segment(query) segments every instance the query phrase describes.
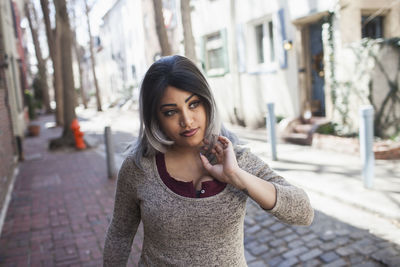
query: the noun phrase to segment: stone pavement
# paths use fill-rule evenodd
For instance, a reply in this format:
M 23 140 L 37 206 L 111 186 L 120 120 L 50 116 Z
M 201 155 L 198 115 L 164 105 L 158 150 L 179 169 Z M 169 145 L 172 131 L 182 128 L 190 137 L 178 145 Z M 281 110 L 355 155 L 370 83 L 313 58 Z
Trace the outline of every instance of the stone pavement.
M 263 141 L 264 131 L 251 131 L 230 126 L 244 140 L 249 141 L 248 146 L 288 180 L 306 190 L 316 211 L 313 224 L 309 227 L 289 226 L 278 221 L 259 208 L 253 201 L 249 201 L 245 222 L 245 240 L 246 258 L 250 267 L 259 266 L 400 266 L 399 187 L 400 173 L 395 162 L 377 163 L 377 177 L 374 190 L 367 190 L 362 187 L 356 160 L 347 155 L 316 151 L 309 148 L 279 144 L 278 149 L 278 162 L 270 162 L 267 143 Z M 27 138 L 24 144 L 26 159 L 20 166 L 9 208 L 0 238 L 0 266 L 101 266 L 101 254 L 105 232 L 112 212 L 115 181 L 107 179 L 106 174 L 102 136 L 105 124 L 112 125 L 117 155 L 117 164 L 121 163 L 123 147 L 136 135 L 138 125 L 137 114 L 127 111 L 114 109 L 100 114 L 92 110 L 80 111 L 81 127 L 89 141 L 97 147 L 83 151 L 67 150 L 50 153 L 46 148 L 48 138 L 60 136 L 61 130 L 57 128 L 46 128 L 46 122 L 52 121 L 52 117 L 41 117 L 42 131 L 39 137 Z M 140 253 L 143 234 L 140 228 L 134 242 L 128 266 L 136 266 Z
M 115 181 L 107 179 L 105 160 L 93 149 L 78 151 L 71 149 L 54 152 L 47 151 L 48 139 L 61 136 L 61 128 L 46 128 L 46 123 L 53 121 L 53 116 L 40 117 L 41 129 L 40 137 L 28 137 L 24 143 L 25 161 L 19 165 L 19 172 L 15 182 L 14 189 L 0 238 L 0 266 L 102 266 L 102 250 L 105 234 L 112 211 L 114 199 Z M 139 259 L 141 247 L 142 231 L 139 232 L 134 242 L 129 264 L 133 266 Z

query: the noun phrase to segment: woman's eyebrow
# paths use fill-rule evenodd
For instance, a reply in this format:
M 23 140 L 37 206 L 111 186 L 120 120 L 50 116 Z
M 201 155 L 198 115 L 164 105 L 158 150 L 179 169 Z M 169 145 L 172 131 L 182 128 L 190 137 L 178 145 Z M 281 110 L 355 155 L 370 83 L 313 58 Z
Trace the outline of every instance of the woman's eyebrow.
M 185 101 L 186 104 L 192 97 L 196 95 L 197 94 L 192 94 L 192 95 L 188 97 Z
M 170 106 L 176 107 L 178 105 L 176 104 L 164 104 L 160 106 L 160 111 L 163 107 Z
M 164 104 L 160 106 L 160 111 L 163 107 L 170 106 L 176 107 L 177 105 L 178 104 L 174 104 L 170 103 L 172 104 Z M 186 104 L 193 96 L 196 96 L 196 94 L 192 94 L 192 95 L 188 97 L 185 101 Z

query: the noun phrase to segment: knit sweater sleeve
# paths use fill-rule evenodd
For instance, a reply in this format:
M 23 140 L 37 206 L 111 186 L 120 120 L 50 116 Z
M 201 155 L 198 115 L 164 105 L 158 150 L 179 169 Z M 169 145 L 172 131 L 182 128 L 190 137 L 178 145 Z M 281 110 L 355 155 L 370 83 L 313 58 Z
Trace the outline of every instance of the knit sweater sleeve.
M 113 216 L 107 232 L 104 246 L 103 259 L 103 266 L 126 266 L 129 255 L 131 250 L 131 246 L 139 224 L 141 219 L 140 214 L 139 202 L 136 196 L 136 189 L 134 185 L 135 177 L 137 175 L 138 169 L 133 162 L 133 158 L 127 157 L 123 163 L 118 174 L 117 187 L 116 189 Z
M 277 195 L 276 198 L 276 205 L 270 210 L 265 210 L 276 217 L 280 220 L 285 223 L 297 225 L 309 225 L 312 223 L 314 215 L 314 211 L 311 205 L 308 197 L 305 191 L 289 183 L 282 177 L 276 173 L 262 160 L 251 152 L 248 148 L 236 147 L 235 150 L 239 166 L 244 170 L 254 175 L 271 183 L 275 186 Z

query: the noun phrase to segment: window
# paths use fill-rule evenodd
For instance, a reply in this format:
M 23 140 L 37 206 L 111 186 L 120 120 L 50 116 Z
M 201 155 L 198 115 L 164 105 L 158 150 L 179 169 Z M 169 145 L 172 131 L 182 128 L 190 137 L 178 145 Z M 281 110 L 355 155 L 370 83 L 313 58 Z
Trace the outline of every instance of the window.
M 222 34 L 218 33 L 207 37 L 207 42 L 206 46 L 207 52 L 208 65 L 208 69 L 217 69 L 222 68 L 224 67 L 223 56 L 223 47 L 222 42 L 221 35 Z
M 224 35 L 225 31 L 219 31 L 219 32 L 208 35 L 204 37 L 204 53 L 205 67 L 207 74 L 212 76 L 215 75 L 222 75 L 227 73 L 227 65 L 226 44 Z
M 260 25 L 255 26 L 256 41 L 257 47 L 257 62 L 259 63 L 263 63 L 264 61 L 263 36 L 263 26 L 262 24 Z
M 373 38 L 371 39 L 383 38 L 383 16 L 369 17 L 371 16 L 362 16 L 362 38 Z
M 273 22 L 270 20 L 256 25 L 254 26 L 255 33 L 257 56 L 257 63 L 260 64 L 270 63 L 275 62 L 275 47 L 274 43 L 275 43 L 274 37 Z

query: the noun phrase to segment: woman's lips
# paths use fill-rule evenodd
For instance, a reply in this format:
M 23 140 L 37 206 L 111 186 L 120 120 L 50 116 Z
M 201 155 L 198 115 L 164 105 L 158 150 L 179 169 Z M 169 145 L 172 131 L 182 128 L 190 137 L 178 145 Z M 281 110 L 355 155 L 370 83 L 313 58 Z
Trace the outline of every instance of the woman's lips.
M 199 129 L 200 128 L 195 128 L 197 129 L 192 129 L 187 131 L 181 132 L 183 133 L 179 134 L 185 137 L 190 137 L 196 134 Z

